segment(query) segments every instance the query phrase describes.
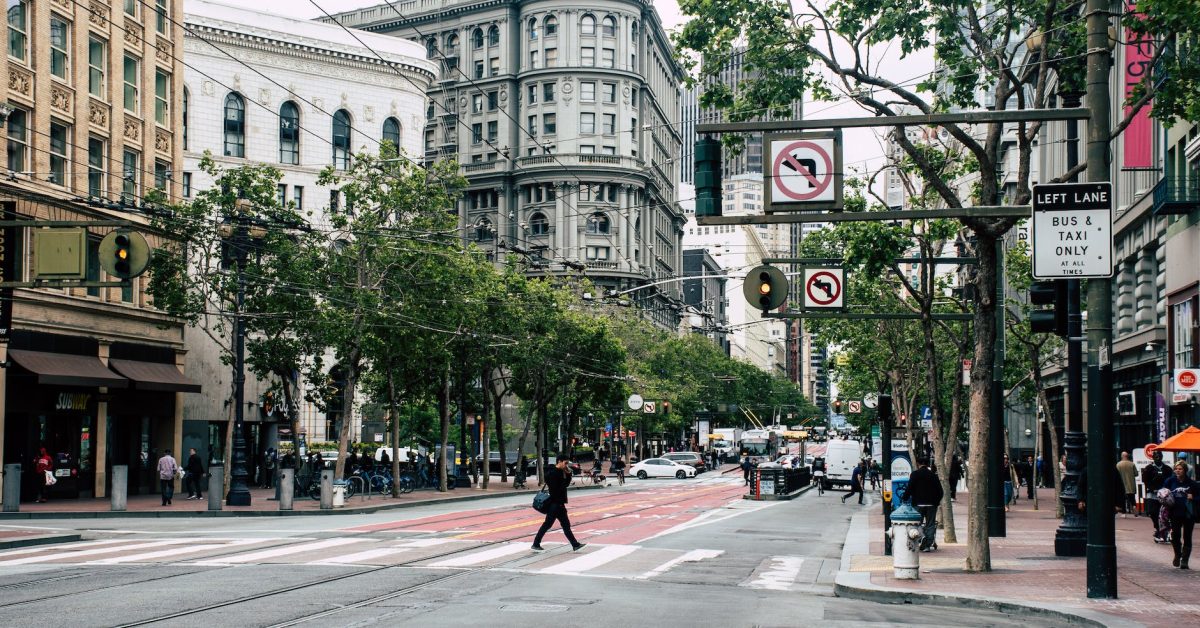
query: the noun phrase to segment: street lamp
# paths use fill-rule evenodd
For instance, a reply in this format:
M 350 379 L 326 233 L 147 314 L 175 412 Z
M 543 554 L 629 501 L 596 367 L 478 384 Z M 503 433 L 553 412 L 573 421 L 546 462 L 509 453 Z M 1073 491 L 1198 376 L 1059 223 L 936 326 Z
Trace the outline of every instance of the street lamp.
M 231 480 L 226 502 L 229 506 L 251 506 L 251 496 L 247 483 L 249 458 L 245 436 L 245 329 L 243 319 L 243 312 L 245 296 L 245 270 L 249 249 L 267 235 L 261 226 L 250 224 L 251 202 L 246 199 L 237 199 L 234 215 L 220 226 L 219 235 L 228 242 L 235 266 L 237 285 L 234 318 L 234 404 L 235 408 Z

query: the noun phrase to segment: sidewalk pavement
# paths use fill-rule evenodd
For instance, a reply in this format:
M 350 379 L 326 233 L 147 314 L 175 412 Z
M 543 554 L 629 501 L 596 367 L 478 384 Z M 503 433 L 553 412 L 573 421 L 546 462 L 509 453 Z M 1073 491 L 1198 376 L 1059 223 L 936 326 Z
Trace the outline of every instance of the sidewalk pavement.
M 992 608 L 1020 614 L 1073 620 L 1092 625 L 1115 626 L 1166 625 L 1200 627 L 1200 570 L 1181 570 L 1171 567 L 1172 546 L 1152 542 L 1152 522 L 1144 517 L 1116 517 L 1116 534 L 1119 598 L 1112 601 L 1086 598 L 1086 557 L 1062 558 L 1054 556 L 1054 538 L 1057 527 L 1053 489 L 1039 489 L 1039 510 L 1032 509 L 1032 501 L 1022 497 L 1007 515 L 1007 537 L 990 539 L 992 573 L 965 573 L 966 495 L 953 506 L 959 544 L 942 543 L 943 532 L 939 530 L 939 550 L 921 554 L 920 580 L 895 580 L 890 557 L 883 556 L 883 518 L 878 502 L 854 517 L 845 545 L 835 589 L 839 596 L 897 603 L 923 602 L 933 604 Z

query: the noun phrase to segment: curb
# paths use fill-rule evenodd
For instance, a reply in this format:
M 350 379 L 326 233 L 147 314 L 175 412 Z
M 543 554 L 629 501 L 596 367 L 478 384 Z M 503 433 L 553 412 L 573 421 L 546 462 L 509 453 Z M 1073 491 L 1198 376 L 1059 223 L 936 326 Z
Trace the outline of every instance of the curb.
M 13 520 L 138 518 L 205 518 L 260 517 L 323 516 L 338 516 L 372 514 L 380 512 L 435 504 L 454 503 L 496 498 L 528 495 L 531 499 L 536 491 L 517 492 L 474 495 L 466 495 L 433 500 L 419 500 L 346 509 L 314 510 L 293 510 L 289 511 L 273 510 L 232 511 L 228 510 L 210 511 L 74 511 L 0 513 L 0 521 Z M 585 490 L 606 488 L 600 485 L 573 487 L 572 490 Z
M 54 534 L 50 535 L 39 535 L 0 541 L 0 550 L 64 543 L 76 542 L 81 540 L 81 534 Z
M 1106 614 L 1058 605 L 1036 606 L 1020 601 L 1002 598 L 916 591 L 876 585 L 871 582 L 869 573 L 848 571 L 852 556 L 869 554 L 870 532 L 867 513 L 859 513 L 853 516 L 843 548 L 839 571 L 835 578 L 834 596 L 887 604 L 922 604 L 947 607 L 991 610 L 1021 617 L 1043 618 L 1086 626 L 1121 628 L 1143 627 L 1143 624 Z
M 743 495 L 743 500 L 758 501 L 788 501 L 798 497 L 813 489 L 815 485 L 810 484 L 790 493 L 784 494 L 774 494 L 755 496 L 749 494 Z

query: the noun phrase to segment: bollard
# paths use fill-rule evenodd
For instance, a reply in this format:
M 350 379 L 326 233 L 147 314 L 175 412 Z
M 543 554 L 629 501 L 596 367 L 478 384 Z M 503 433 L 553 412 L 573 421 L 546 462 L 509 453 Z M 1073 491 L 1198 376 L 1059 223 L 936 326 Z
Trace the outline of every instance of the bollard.
M 208 510 L 213 511 L 221 511 L 224 494 L 224 472 L 223 465 L 219 464 L 213 464 L 209 466 L 208 501 Z
M 19 507 L 22 469 L 20 464 L 9 464 L 4 466 L 3 475 L 3 512 L 19 512 Z
M 110 475 L 111 482 L 110 497 L 111 511 L 117 512 L 126 510 L 127 506 L 128 474 L 128 465 L 113 465 Z
M 293 510 L 293 502 L 295 486 L 294 482 L 295 468 L 282 469 L 280 476 L 279 491 L 279 510 Z
M 922 520 L 920 513 L 907 502 L 902 502 L 900 506 L 890 514 L 892 527 L 885 533 L 892 539 L 894 578 L 899 579 L 919 579 L 919 567 L 920 561 L 919 548 L 923 533 L 921 524 Z
M 333 470 L 322 469 L 320 479 L 320 509 L 325 510 L 332 509 L 333 505 L 333 488 L 332 484 L 333 478 Z

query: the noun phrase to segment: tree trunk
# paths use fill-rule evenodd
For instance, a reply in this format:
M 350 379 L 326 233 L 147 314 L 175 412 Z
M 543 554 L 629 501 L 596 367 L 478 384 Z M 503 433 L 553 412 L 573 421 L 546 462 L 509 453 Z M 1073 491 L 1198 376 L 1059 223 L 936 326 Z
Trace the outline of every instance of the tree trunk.
M 394 383 L 394 372 L 388 368 L 387 377 L 389 406 L 391 411 L 391 450 L 392 477 L 398 480 L 400 476 L 399 465 L 400 465 L 399 446 L 399 414 Z M 392 497 L 399 497 L 400 485 L 399 481 L 392 481 Z
M 1061 453 L 1057 431 L 1057 426 L 1050 411 L 1045 391 L 1039 387 L 1038 396 L 1048 418 L 1047 425 L 1050 438 L 1050 450 L 1049 455 L 1043 454 L 1043 465 L 1050 465 L 1054 481 L 1056 512 L 1056 517 L 1060 519 L 1066 515 L 1061 499 L 1061 483 L 1062 479 L 1061 470 L 1058 463 Z
M 350 351 L 345 362 L 345 386 L 343 390 L 343 401 L 341 423 L 338 438 L 338 458 L 335 464 L 334 480 L 339 480 L 344 477 L 345 466 L 347 458 L 350 439 L 354 396 L 360 367 L 359 362 L 361 355 L 360 349 L 356 347 Z
M 503 394 L 495 395 L 493 370 L 489 368 L 485 384 L 486 394 L 492 398 L 492 408 L 495 420 L 495 432 L 500 462 L 500 479 L 501 483 L 507 483 L 508 473 L 506 459 L 506 444 L 504 440 L 504 435 L 502 411 L 503 405 Z M 519 451 L 516 459 L 519 464 Z
M 991 570 L 990 549 L 987 525 L 987 510 L 989 479 L 987 475 L 987 460 L 991 427 L 990 422 L 991 402 L 990 398 L 992 371 L 994 367 L 996 328 L 996 304 L 995 291 L 997 278 L 996 249 L 999 244 L 997 238 L 984 233 L 977 233 L 978 276 L 976 281 L 975 346 L 971 379 L 971 392 L 969 408 L 970 433 L 968 462 L 967 553 L 965 570 L 973 572 L 986 572 Z
M 546 445 L 545 440 L 546 435 L 544 427 L 547 421 L 547 409 L 543 402 L 539 400 L 536 407 L 536 422 L 535 426 L 536 432 L 535 438 L 537 462 L 537 469 L 538 485 L 540 486 L 544 483 L 545 471 L 545 458 L 543 454 Z
M 438 454 L 438 490 L 444 492 L 448 490 L 447 476 L 448 470 L 448 459 L 447 452 L 449 441 L 449 426 L 450 418 L 449 414 L 450 384 L 449 370 L 448 366 L 443 372 L 441 381 L 438 388 L 437 400 L 440 428 L 440 450 Z
M 480 485 L 483 489 L 488 489 L 490 474 L 490 445 L 486 427 L 488 418 L 490 414 L 491 397 L 490 392 L 486 388 L 490 367 L 485 367 L 480 374 L 480 383 L 483 388 L 481 398 L 483 406 L 478 421 L 479 436 L 481 448 L 482 481 Z M 499 463 L 502 470 L 506 464 L 502 454 Z

